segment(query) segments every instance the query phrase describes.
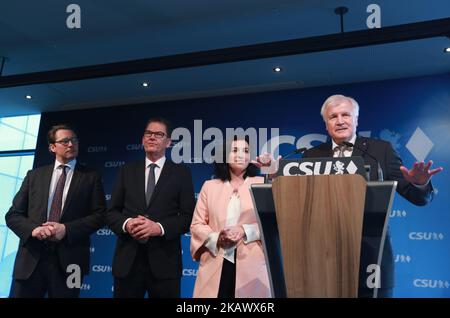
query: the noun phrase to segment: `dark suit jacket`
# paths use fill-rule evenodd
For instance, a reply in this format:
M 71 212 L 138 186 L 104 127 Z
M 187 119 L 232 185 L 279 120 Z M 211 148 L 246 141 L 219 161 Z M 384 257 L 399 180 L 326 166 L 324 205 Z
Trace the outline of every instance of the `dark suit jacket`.
M 117 240 L 113 263 L 113 276 L 123 278 L 129 273 L 140 244 L 127 233 L 123 232 L 122 226 L 127 218 L 133 218 L 139 215 L 146 215 L 152 220 L 161 224 L 165 232 L 164 236 L 150 238 L 146 245 L 151 270 L 154 276 L 160 279 L 176 279 L 181 277 L 182 268 L 181 241 L 180 236 L 189 230 L 195 203 L 192 180 L 190 171 L 186 166 L 175 164 L 167 159 L 163 167 L 148 207 L 146 206 L 145 193 L 145 160 L 124 165 L 119 172 L 106 217 L 106 221 L 109 226 L 117 235 Z
M 90 246 L 90 235 L 103 225 L 103 215 L 105 211 L 105 197 L 99 173 L 86 167 L 78 162 L 75 167 L 71 182 L 62 213 L 60 222 L 66 226 L 66 235 L 55 247 L 63 273 L 69 264 L 79 264 L 82 274 L 89 274 Z M 31 236 L 33 229 L 46 222 L 47 215 L 49 191 L 54 164 L 28 171 L 19 191 L 14 198 L 12 206 L 5 217 L 7 226 L 21 239 L 15 262 L 13 275 L 14 279 L 28 279 L 32 273 L 38 262 L 45 243 Z
M 421 206 L 426 204 L 432 199 L 433 193 L 431 182 L 423 189 L 418 188 L 405 180 L 400 170 L 402 164 L 402 160 L 392 147 L 390 143 L 382 140 L 360 137 L 356 138 L 355 145 L 364 150 L 377 159 L 381 166 L 385 180 L 390 180 L 397 181 L 397 192 L 413 204 Z M 305 151 L 303 158 L 322 157 L 333 157 L 332 143 L 330 141 Z M 362 151 L 354 147 L 352 156 L 359 156 L 363 157 L 365 164 L 370 165 L 370 177 L 371 181 L 378 180 L 378 170 L 376 161 L 368 156 Z
M 418 188 L 405 180 L 400 170 L 402 164 L 402 160 L 392 147 L 390 143 L 386 141 L 362 137 L 356 137 L 355 145 L 364 150 L 377 159 L 383 172 L 384 180 L 390 180 L 397 181 L 397 192 L 413 204 L 421 206 L 426 204 L 432 199 L 433 193 L 433 189 L 431 182 L 423 189 Z M 394 285 L 394 262 L 392 249 L 389 232 L 388 232 L 382 258 L 381 271 L 381 288 L 392 288 Z M 333 157 L 332 143 L 331 141 L 309 149 L 304 154 L 303 158 L 322 157 Z M 362 151 L 354 147 L 352 156 L 361 156 L 366 164 L 370 165 L 370 177 L 371 181 L 378 180 L 378 169 L 376 161 L 368 156 Z M 360 278 L 360 286 L 365 285 L 365 279 Z M 363 240 L 363 248 L 365 243 Z

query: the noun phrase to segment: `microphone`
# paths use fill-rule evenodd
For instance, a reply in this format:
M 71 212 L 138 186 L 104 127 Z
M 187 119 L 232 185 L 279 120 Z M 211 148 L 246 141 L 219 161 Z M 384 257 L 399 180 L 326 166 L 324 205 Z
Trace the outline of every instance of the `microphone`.
M 354 144 L 350 142 L 345 141 L 341 143 L 348 147 L 353 147 L 358 149 L 364 153 L 365 154 L 366 154 L 376 162 L 378 167 L 378 181 L 382 181 L 384 180 L 383 176 L 383 172 L 380 165 L 378 160 L 372 155 L 368 152 L 360 147 L 359 147 Z
M 303 153 L 303 152 L 307 150 L 306 146 L 301 148 L 295 149 L 295 150 L 291 152 L 287 155 L 279 159 L 285 159 L 295 154 Z M 268 168 L 263 166 L 261 168 L 261 173 L 265 174 L 264 175 L 264 183 L 268 183 L 269 179 L 269 173 L 267 170 L 264 172 L 265 169 L 270 169 L 270 166 L 274 165 L 272 161 Z M 269 160 L 265 163 L 269 163 L 271 161 Z M 278 162 L 276 165 L 276 166 L 278 170 Z M 275 161 L 278 161 L 274 159 L 272 159 Z M 261 161 L 260 161 L 261 163 L 263 162 Z M 272 173 L 274 173 L 273 171 Z
M 293 155 L 302 153 L 308 149 L 305 147 L 301 147 L 303 148 L 299 148 L 291 152 L 285 156 L 280 159 L 285 159 Z

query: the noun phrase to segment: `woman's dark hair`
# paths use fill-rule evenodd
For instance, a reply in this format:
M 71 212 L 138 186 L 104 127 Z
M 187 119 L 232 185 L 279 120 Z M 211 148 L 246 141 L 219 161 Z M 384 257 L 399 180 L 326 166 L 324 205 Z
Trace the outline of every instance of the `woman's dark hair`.
M 220 153 L 216 155 L 216 159 L 214 163 L 214 170 L 215 178 L 224 181 L 230 181 L 231 177 L 229 164 L 227 163 L 228 155 L 231 150 L 231 142 L 238 140 L 245 140 L 248 145 L 249 141 L 248 135 L 243 138 L 237 138 L 237 136 L 233 136 L 235 137 L 231 140 L 223 142 L 223 146 Z M 244 175 L 244 179 L 247 177 L 253 177 L 258 175 L 258 167 L 251 163 L 250 162 L 245 171 Z

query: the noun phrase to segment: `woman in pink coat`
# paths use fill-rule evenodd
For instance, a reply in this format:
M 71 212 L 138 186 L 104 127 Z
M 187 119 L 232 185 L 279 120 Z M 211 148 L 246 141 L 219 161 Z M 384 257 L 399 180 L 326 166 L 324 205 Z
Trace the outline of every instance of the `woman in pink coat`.
M 221 298 L 248 297 L 271 297 L 270 287 L 267 268 L 260 238 L 260 233 L 248 185 L 255 183 L 263 183 L 263 177 L 256 177 L 257 167 L 250 163 L 249 146 L 247 140 L 234 140 L 228 146 L 224 145 L 224 154 L 229 154 L 221 162 L 215 162 L 215 171 L 216 179 L 205 182 L 200 192 L 190 229 L 191 233 L 191 254 L 194 260 L 200 261 L 193 297 L 217 297 Z

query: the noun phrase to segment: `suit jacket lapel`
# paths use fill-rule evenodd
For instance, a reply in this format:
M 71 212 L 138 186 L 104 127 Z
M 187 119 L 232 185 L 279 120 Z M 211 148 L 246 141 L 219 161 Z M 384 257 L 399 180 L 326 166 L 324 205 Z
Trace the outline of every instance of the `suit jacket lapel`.
M 364 139 L 356 137 L 358 138 L 355 141 L 355 145 L 358 146 L 353 148 L 352 156 L 359 156 L 364 158 L 364 154 L 362 150 L 359 150 L 362 149 L 366 151 L 368 147 L 367 141 Z M 359 147 L 360 149 L 358 149 Z
M 139 164 L 138 164 L 135 177 L 137 181 L 138 187 L 139 196 L 141 201 L 141 206 L 143 207 L 143 211 L 145 211 L 147 206 L 146 203 L 146 197 L 145 189 L 146 185 L 145 183 L 145 179 L 146 161 L 144 160 Z
M 324 144 L 323 143 L 324 147 L 321 149 L 323 152 L 323 156 L 321 157 L 333 157 L 333 155 L 332 142 L 328 142 Z
M 42 220 L 42 223 L 46 222 L 47 218 L 48 208 L 48 203 L 50 191 L 50 187 L 53 171 L 54 165 L 48 165 L 43 172 L 43 180 L 42 178 L 43 183 L 42 185 L 44 188 L 44 194 L 42 198 L 43 201 L 42 206 L 46 208 L 42 211 L 40 219 Z
M 167 159 L 166 158 L 166 162 L 165 162 L 162 170 L 161 173 L 157 182 L 149 204 L 150 207 L 152 203 L 158 195 L 160 191 L 160 190 L 167 181 L 169 179 L 172 169 L 174 165 L 172 162 Z

